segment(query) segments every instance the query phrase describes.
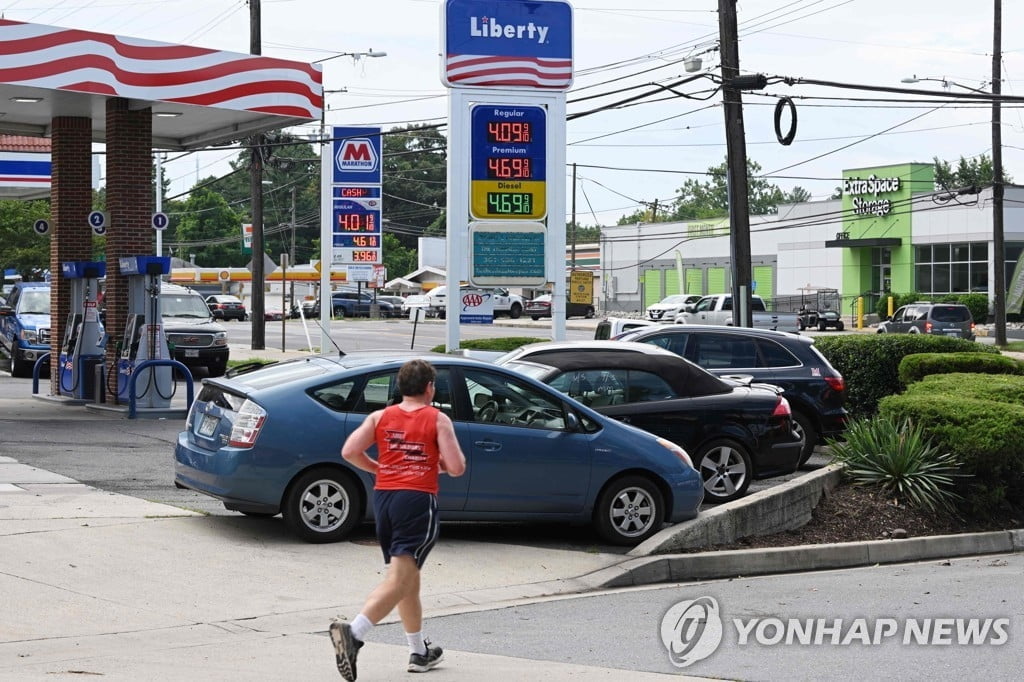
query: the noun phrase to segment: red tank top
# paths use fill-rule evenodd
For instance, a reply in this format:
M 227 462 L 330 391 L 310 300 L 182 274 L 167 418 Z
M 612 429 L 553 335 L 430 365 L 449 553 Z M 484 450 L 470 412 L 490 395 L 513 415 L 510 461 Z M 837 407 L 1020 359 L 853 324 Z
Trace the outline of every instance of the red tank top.
M 376 426 L 375 437 L 378 448 L 378 459 L 379 467 L 376 477 L 375 490 L 413 490 L 436 494 L 438 490 L 438 479 L 439 451 L 437 445 L 437 429 L 436 425 L 439 409 L 427 405 L 410 413 L 395 405 L 385 408 Z

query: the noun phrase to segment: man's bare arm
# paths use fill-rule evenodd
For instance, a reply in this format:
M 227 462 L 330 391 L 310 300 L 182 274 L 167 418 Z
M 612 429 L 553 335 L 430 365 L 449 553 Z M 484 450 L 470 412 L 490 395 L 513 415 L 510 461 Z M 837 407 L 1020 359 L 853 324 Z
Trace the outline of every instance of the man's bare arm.
M 441 470 L 454 477 L 460 476 L 465 472 L 466 466 L 465 457 L 460 447 L 450 418 L 442 412 L 438 412 L 437 424 L 438 444 Z
M 346 440 L 341 451 L 342 457 L 352 465 L 369 473 L 376 474 L 378 469 L 378 462 L 367 455 L 366 450 L 374 444 L 376 427 L 383 411 L 376 411 L 368 416 L 349 436 Z

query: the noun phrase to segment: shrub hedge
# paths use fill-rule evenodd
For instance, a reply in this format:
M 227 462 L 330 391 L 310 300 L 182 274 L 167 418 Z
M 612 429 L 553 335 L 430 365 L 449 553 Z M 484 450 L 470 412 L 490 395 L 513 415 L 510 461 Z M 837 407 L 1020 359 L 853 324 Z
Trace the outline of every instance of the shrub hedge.
M 879 402 L 879 416 L 894 420 L 908 420 L 926 425 L 931 442 L 941 450 L 960 455 L 964 463 L 964 473 L 971 476 L 961 484 L 963 498 L 972 514 L 990 515 L 1009 508 L 1020 508 L 1024 503 L 1024 448 L 1020 439 L 1024 430 L 1024 376 L 955 374 L 929 376 L 910 385 L 905 393 L 884 398 Z
M 906 387 L 899 375 L 899 364 L 905 356 L 922 353 L 943 353 L 968 352 L 998 354 L 998 349 L 963 339 L 917 334 L 879 334 L 875 335 L 853 334 L 855 335 L 820 336 L 815 339 L 815 346 L 843 376 L 847 387 L 846 407 L 856 419 L 873 416 L 878 411 L 878 401 L 883 397 L 901 392 Z
M 478 350 L 486 350 L 507 352 L 528 344 L 549 341 L 549 339 L 530 337 L 499 337 L 483 339 L 460 340 L 460 348 Z M 441 344 L 431 349 L 432 352 L 445 353 L 445 345 Z
M 958 352 L 956 353 L 922 353 L 905 356 L 900 363 L 898 371 L 900 380 L 907 386 L 927 376 L 954 373 L 989 374 L 1000 374 L 1019 375 L 1024 374 L 1024 363 L 1007 356 L 973 352 Z

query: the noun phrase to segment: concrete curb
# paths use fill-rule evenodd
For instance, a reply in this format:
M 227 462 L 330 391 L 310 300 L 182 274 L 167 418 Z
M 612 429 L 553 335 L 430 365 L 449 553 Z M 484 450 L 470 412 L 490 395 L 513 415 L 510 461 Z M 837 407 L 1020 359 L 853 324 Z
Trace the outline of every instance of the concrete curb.
M 833 464 L 773 487 L 702 512 L 695 519 L 672 526 L 658 533 L 628 552 L 628 556 L 637 557 L 676 552 L 681 550 L 733 543 L 739 538 L 772 534 L 802 527 L 811 520 L 811 514 L 823 496 L 836 487 L 840 480 L 841 465 Z
M 847 568 L 873 565 L 1024 551 L 1024 529 L 981 533 L 922 537 L 905 539 L 728 551 L 709 552 L 635 559 L 582 576 L 576 581 L 589 585 L 591 589 L 617 588 L 661 583 Z

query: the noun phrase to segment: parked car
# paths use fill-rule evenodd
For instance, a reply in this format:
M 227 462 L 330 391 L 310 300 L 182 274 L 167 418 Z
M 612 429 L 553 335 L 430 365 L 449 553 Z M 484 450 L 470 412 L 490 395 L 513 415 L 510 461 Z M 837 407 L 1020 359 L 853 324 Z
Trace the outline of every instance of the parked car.
M 675 316 L 674 321 L 677 324 L 733 325 L 733 306 L 731 294 L 715 294 L 702 297 L 691 307 Z M 798 314 L 794 312 L 786 312 L 768 311 L 764 301 L 760 296 L 755 295 L 751 297 L 751 319 L 753 327 L 764 329 L 797 332 L 802 329 Z
M 507 315 L 512 319 L 518 319 L 523 313 L 525 302 L 520 295 L 514 294 L 505 288 L 495 288 L 479 289 L 471 287 L 460 287 L 460 295 L 469 291 L 477 291 L 489 295 L 493 306 L 493 316 Z M 437 317 L 445 319 L 447 312 L 447 287 L 442 285 L 428 291 L 426 295 Z
M 677 315 L 690 310 L 702 297 L 700 294 L 677 294 L 667 296 L 659 302 L 648 307 L 646 313 L 647 319 L 652 321 L 659 322 L 663 321 L 670 322 L 674 321 Z
M 240 321 L 244 321 L 247 317 L 247 311 L 242 301 L 237 296 L 220 294 L 218 295 L 209 295 L 205 300 L 214 318 L 218 320 L 229 320 L 234 319 Z
M 201 294 L 189 288 L 163 282 L 160 291 L 160 303 L 163 328 L 174 359 L 186 365 L 191 371 L 202 366 L 212 378 L 225 374 L 230 353 L 226 329 L 215 320 Z
M 391 304 L 392 308 L 389 312 L 392 316 L 397 317 L 401 316 L 401 309 L 405 300 L 402 296 L 392 295 L 378 295 L 376 298 L 377 303 L 384 302 Z
M 373 477 L 341 460 L 338 448 L 368 414 L 397 400 L 396 376 L 401 363 L 413 357 L 426 357 L 438 371 L 434 405 L 450 416 L 467 461 L 467 473 L 459 479 L 441 475 L 439 504 L 444 520 L 591 522 L 608 543 L 634 545 L 658 531 L 663 524 L 694 518 L 703 497 L 701 479 L 683 447 L 609 418 L 539 382 L 508 369 L 451 355 L 372 352 L 353 352 L 342 357 L 314 357 L 274 364 L 229 378 L 206 380 L 188 415 L 175 447 L 175 484 L 221 499 L 227 509 L 254 515 L 282 514 L 289 529 L 308 542 L 330 542 L 344 539 L 358 523 L 371 520 Z
M 339 289 L 332 292 L 332 313 L 334 318 L 355 317 L 370 317 L 375 305 L 378 312 L 382 317 L 397 317 L 401 311 L 388 301 L 375 301 L 372 292 L 366 290 L 350 289 Z M 321 305 L 319 298 L 314 301 L 303 301 L 303 313 L 308 317 L 318 317 Z
M 846 388 L 844 379 L 815 347 L 813 338 L 790 333 L 728 326 L 684 325 L 680 326 L 652 326 L 627 332 L 615 338 L 660 346 L 689 360 L 718 376 L 749 375 L 756 381 L 774 384 L 782 388 L 792 410 L 795 427 L 803 442 L 802 465 L 813 453 L 814 447 L 828 438 L 841 436 L 847 425 L 849 415 L 845 408 Z
M 552 298 L 551 294 L 543 294 L 525 303 L 523 311 L 523 314 L 530 316 L 532 320 L 538 320 L 542 317 L 551 317 Z M 595 309 L 593 305 L 578 303 L 573 303 L 567 300 L 566 303 L 566 317 L 583 317 L 587 319 L 593 318 L 595 314 Z
M 496 360 L 497 364 L 536 378 L 604 414 L 681 444 L 691 454 L 704 483 L 706 501 L 727 502 L 745 494 L 751 480 L 790 473 L 798 469 L 802 446 L 793 429 L 790 406 L 776 386 L 719 378 L 673 353 L 649 344 L 608 341 L 548 342 L 526 345 Z
M 975 325 L 969 308 L 963 304 L 917 302 L 900 307 L 888 320 L 880 322 L 877 333 L 918 333 L 957 337 L 971 340 L 975 340 Z
M 7 359 L 9 371 L 13 377 L 31 377 L 36 360 L 50 352 L 51 316 L 51 290 L 49 282 L 19 282 L 14 284 L 0 309 L 0 354 Z
M 284 319 L 285 315 L 279 304 L 264 304 L 264 321 L 280 321 Z
M 601 320 L 596 326 L 594 340 L 609 340 L 617 337 L 625 332 L 640 328 L 647 328 L 657 324 L 648 320 L 640 319 L 609 317 Z
M 430 299 L 425 295 L 410 295 L 404 299 L 400 314 L 404 317 L 411 317 L 411 313 L 415 309 L 423 310 L 423 317 L 434 317 L 436 312 L 431 306 Z

